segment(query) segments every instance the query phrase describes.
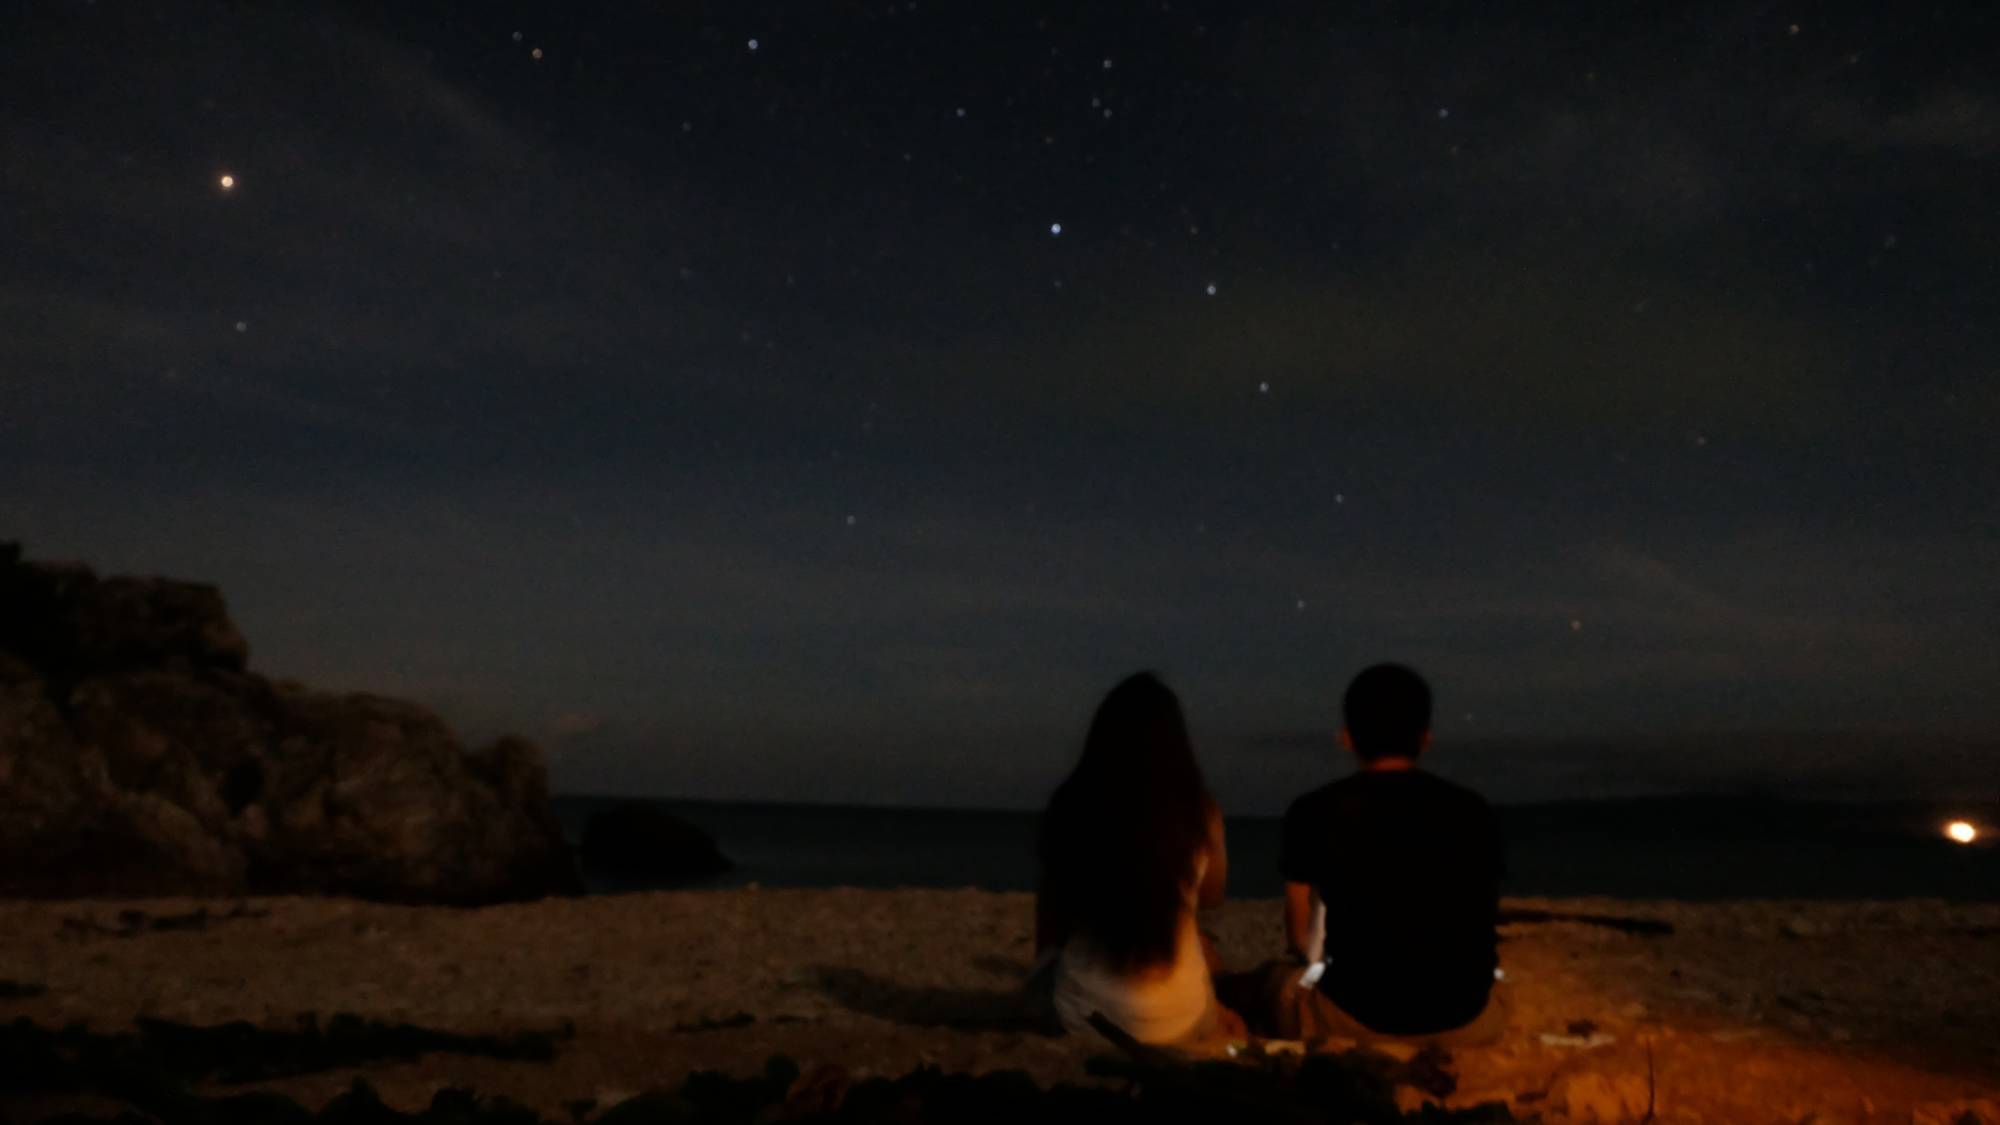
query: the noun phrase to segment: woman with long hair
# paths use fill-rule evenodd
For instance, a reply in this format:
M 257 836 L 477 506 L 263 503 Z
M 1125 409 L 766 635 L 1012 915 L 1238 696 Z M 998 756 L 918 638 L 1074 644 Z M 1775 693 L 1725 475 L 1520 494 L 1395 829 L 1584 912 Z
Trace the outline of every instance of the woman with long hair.
M 1196 923 L 1197 909 L 1221 903 L 1227 878 L 1222 816 L 1198 768 L 1178 698 L 1157 677 L 1143 672 L 1120 682 L 1097 708 L 1078 764 L 1052 796 L 1039 825 L 1040 880 L 1036 904 L 1037 961 L 1050 973 L 1049 986 L 1058 1018 L 1071 1031 L 1084 1031 L 1099 1014 L 1141 1043 L 1191 1045 L 1242 1034 L 1241 1020 L 1217 1003 L 1210 975 L 1214 954 Z

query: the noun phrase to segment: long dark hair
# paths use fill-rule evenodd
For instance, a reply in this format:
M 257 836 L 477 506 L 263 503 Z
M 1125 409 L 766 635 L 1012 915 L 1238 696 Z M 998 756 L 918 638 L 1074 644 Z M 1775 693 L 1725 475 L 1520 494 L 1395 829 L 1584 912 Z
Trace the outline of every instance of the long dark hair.
M 1177 696 L 1151 673 L 1138 673 L 1117 684 L 1096 710 L 1078 765 L 1053 794 L 1039 825 L 1040 891 L 1078 934 L 1089 937 L 1114 967 L 1127 970 L 1172 961 L 1195 853 L 1205 843 L 1212 800 L 1199 769 Z

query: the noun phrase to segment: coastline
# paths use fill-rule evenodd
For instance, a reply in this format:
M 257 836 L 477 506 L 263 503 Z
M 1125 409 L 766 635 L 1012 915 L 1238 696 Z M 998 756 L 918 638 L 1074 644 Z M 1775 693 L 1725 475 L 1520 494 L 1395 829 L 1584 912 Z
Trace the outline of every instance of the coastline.
M 702 1069 L 751 1074 L 775 1053 L 864 1075 L 897 1075 L 923 1064 L 955 1071 L 1024 1070 L 1043 1083 L 1084 1080 L 1083 1064 L 1101 1045 L 1039 1034 L 1025 1022 L 1015 989 L 1030 961 L 1031 896 L 972 890 L 739 889 L 592 896 L 468 910 L 311 898 L 0 903 L 0 978 L 21 985 L 0 997 L 0 1020 L 123 1031 L 139 1016 L 208 1026 L 234 1020 L 291 1028 L 305 1013 L 344 1013 L 472 1035 L 575 1029 L 548 1063 L 430 1054 L 414 1061 L 326 1071 L 259 1084 L 317 1106 L 364 1075 L 392 1107 L 417 1109 L 450 1084 L 507 1096 L 565 1121 L 574 1102 L 611 1103 Z M 2000 1094 L 2000 903 L 1669 902 L 1604 899 L 1508 899 L 1508 911 L 1557 917 L 1504 925 L 1501 956 L 1515 1024 L 1498 1047 L 1454 1053 L 1461 1104 L 1504 1098 L 1520 1112 L 1558 1108 L 1577 1074 L 1599 1075 L 1625 1089 L 1649 1071 L 1661 1121 L 1917 1121 L 1924 1107 Z M 1233 901 L 1206 918 L 1230 967 L 1246 967 L 1278 953 L 1275 901 Z M 1646 919 L 1672 926 L 1672 933 L 1636 933 L 1561 915 Z
M 1843 901 L 1918 898 L 1979 903 L 2000 893 L 2000 847 L 1956 845 L 1942 835 L 1944 822 L 1964 816 L 1979 824 L 2000 825 L 2000 805 L 1898 801 L 1858 804 L 1688 794 L 1668 797 L 1495 806 L 1506 844 L 1508 872 L 1502 893 L 1526 897 L 1588 897 L 1688 901 L 1780 898 Z M 645 799 L 650 804 L 709 834 L 736 870 L 702 886 L 869 887 L 976 887 L 998 891 L 1027 891 L 1035 886 L 1035 810 L 790 804 Z M 1228 824 L 1231 891 L 1252 898 L 1279 896 L 1280 817 L 1230 816 Z M 624 799 L 556 796 L 553 809 L 572 842 L 579 842 L 592 814 Z M 685 886 L 606 877 L 584 870 L 593 891 L 627 892 Z

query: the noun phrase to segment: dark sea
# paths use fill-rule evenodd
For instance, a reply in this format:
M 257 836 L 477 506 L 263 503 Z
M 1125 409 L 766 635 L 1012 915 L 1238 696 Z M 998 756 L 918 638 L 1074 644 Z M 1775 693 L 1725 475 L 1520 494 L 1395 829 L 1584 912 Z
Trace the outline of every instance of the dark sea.
M 1508 806 L 1498 809 L 1508 849 L 1507 894 L 1521 896 L 1602 896 L 1700 901 L 1745 898 L 1848 900 L 1935 898 L 1962 901 L 2000 901 L 2000 806 L 1950 806 L 1933 803 L 1812 803 L 1759 798 L 1689 796 Z M 973 887 L 991 890 L 1030 890 L 1034 882 L 1033 812 L 660 801 L 659 805 L 710 833 L 737 868 L 709 886 L 822 887 Z M 1233 818 L 1227 823 L 1232 897 L 1277 896 L 1278 821 L 1274 818 Z M 555 810 L 573 844 L 593 813 L 619 798 L 559 795 Z M 1947 839 L 1944 826 L 1953 819 L 1970 820 L 1985 834 L 1972 845 Z M 648 889 L 585 873 L 594 893 Z

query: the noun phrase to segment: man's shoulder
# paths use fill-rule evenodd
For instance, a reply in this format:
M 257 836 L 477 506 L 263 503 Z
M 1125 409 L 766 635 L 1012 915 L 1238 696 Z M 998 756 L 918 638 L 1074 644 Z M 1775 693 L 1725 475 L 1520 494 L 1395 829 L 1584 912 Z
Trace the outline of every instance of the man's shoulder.
M 1486 805 L 1487 801 L 1483 795 L 1470 787 L 1448 779 L 1426 770 L 1419 770 L 1418 773 L 1432 784 L 1439 793 L 1464 802 Z
M 1394 802 L 1417 801 L 1451 806 L 1468 810 L 1491 811 L 1488 801 L 1476 790 L 1422 769 L 1386 773 L 1358 772 L 1333 780 L 1295 798 L 1287 808 L 1286 818 L 1317 816 L 1351 805 L 1369 805 L 1385 799 Z
M 1285 816 L 1287 820 L 1297 817 L 1310 817 L 1329 806 L 1339 803 L 1348 790 L 1348 784 L 1354 778 L 1346 777 L 1331 781 L 1296 797 L 1287 808 Z
M 1424 779 L 1425 802 L 1441 809 L 1452 809 L 1466 815 L 1490 818 L 1493 814 L 1489 802 L 1481 793 L 1467 786 L 1426 771 L 1412 771 Z

